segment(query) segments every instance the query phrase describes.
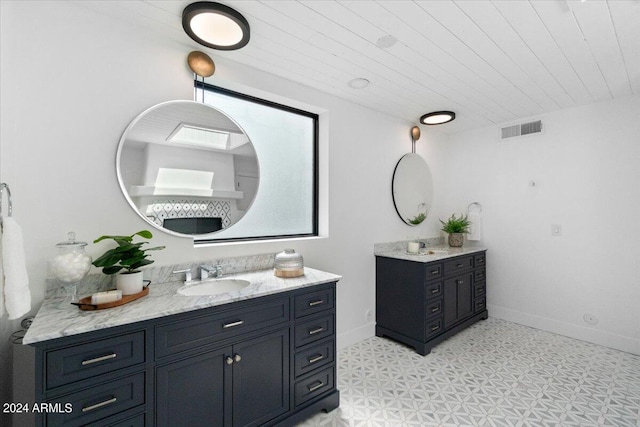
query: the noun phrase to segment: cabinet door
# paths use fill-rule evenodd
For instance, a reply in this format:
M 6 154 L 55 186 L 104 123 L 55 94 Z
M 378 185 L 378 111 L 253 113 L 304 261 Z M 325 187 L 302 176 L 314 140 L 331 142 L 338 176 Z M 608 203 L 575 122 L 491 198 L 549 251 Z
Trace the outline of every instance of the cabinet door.
M 231 354 L 231 346 L 177 361 L 157 368 L 156 373 L 156 425 L 169 427 L 182 426 L 194 427 L 199 426 L 231 426 L 231 379 L 232 371 L 226 362 L 226 357 Z
M 233 427 L 258 426 L 288 411 L 289 407 L 289 328 L 284 330 L 249 340 L 233 346 Z
M 446 329 L 461 320 L 473 314 L 473 271 L 445 280 L 444 285 L 444 328 Z

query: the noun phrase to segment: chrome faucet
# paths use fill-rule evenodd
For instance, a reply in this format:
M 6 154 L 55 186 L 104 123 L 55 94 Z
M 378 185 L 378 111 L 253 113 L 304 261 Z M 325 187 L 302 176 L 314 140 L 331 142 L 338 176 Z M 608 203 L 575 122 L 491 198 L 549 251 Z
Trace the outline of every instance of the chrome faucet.
M 201 265 L 200 270 L 200 280 L 204 280 L 210 278 L 222 278 L 223 274 L 222 266 L 218 264 L 214 266 L 206 265 Z
M 185 273 L 185 282 L 191 282 L 192 280 L 192 276 L 191 269 L 189 268 L 186 269 L 173 271 L 173 274 L 176 274 Z

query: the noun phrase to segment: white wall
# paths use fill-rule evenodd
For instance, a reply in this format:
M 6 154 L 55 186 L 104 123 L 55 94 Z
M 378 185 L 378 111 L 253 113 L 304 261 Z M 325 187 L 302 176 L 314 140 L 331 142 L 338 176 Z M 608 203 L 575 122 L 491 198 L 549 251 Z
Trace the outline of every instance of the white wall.
M 14 215 L 23 228 L 35 312 L 44 297 L 46 262 L 55 252 L 55 243 L 66 239 L 66 232 L 73 230 L 81 240 L 90 241 L 103 234 L 130 233 L 149 227 L 129 206 L 119 190 L 115 170 L 115 153 L 121 134 L 133 118 L 152 105 L 172 99 L 192 99 L 192 75 L 186 66 L 186 55 L 196 47 L 185 35 L 183 44 L 159 41 L 158 35 L 146 29 L 138 30 L 72 3 L 51 1 L 2 2 L 1 145 L 1 181 L 10 183 L 14 196 Z M 285 247 L 294 247 L 305 257 L 305 265 L 344 275 L 338 286 L 338 323 L 339 347 L 373 335 L 373 323 L 365 321 L 365 310 L 375 307 L 373 243 L 438 234 L 435 217 L 415 228 L 408 227 L 396 216 L 391 197 L 391 178 L 395 164 L 411 147 L 409 132 L 411 124 L 212 55 L 218 66 L 212 82 L 280 102 L 286 98 L 321 113 L 321 173 L 326 181 L 320 191 L 323 202 L 329 209 L 322 229 L 329 230 L 328 238 L 291 242 L 237 244 L 194 249 L 191 241 L 156 232 L 154 242 L 168 247 L 154 256 L 158 265 L 280 251 Z M 425 129 L 418 148 L 437 171 L 433 157 L 440 150 L 432 143 L 439 138 Z M 87 251 L 94 256 L 100 254 L 91 243 Z
M 554 112 L 543 116 L 544 134 L 499 141 L 499 127 L 494 127 L 457 134 L 441 144 L 446 146 L 446 164 L 444 186 L 447 196 L 441 216 L 456 212 L 465 212 L 469 203 L 479 201 L 483 208 L 484 238 L 482 243 L 488 247 L 488 306 L 490 315 L 640 354 L 640 247 L 637 242 L 640 232 L 640 95 L 613 101 Z M 586 313 L 599 319 L 598 325 L 588 325 L 583 318 Z M 561 224 L 561 236 L 551 236 L 551 224 Z

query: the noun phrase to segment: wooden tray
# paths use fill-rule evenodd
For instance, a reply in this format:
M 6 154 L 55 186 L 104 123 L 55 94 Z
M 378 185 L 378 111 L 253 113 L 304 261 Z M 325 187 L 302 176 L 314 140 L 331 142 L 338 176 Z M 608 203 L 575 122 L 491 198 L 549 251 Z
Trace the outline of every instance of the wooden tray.
M 91 304 L 91 296 L 86 297 L 81 299 L 76 303 L 70 303 L 77 306 L 78 306 L 80 310 L 84 310 L 89 311 L 106 309 L 115 307 L 120 306 L 138 299 L 145 296 L 149 293 L 149 287 L 148 285 L 140 292 L 135 294 L 127 295 L 123 295 L 120 300 L 106 303 L 98 304 Z

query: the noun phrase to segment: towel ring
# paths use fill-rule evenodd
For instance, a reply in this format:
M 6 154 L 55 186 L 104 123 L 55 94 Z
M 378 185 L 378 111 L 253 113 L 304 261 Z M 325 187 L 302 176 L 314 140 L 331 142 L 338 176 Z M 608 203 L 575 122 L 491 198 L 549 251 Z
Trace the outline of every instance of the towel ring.
M 5 188 L 7 192 L 8 207 L 8 211 L 7 214 L 10 218 L 12 215 L 12 207 L 11 192 L 9 186 L 5 183 L 0 183 L 0 223 L 1 225 L 3 216 L 2 207 L 2 197 L 4 193 Z
M 472 207 L 477 207 L 478 211 L 478 213 L 481 213 L 482 211 L 482 205 L 478 202 L 472 202 L 472 203 L 468 205 L 468 212 L 470 212 Z

